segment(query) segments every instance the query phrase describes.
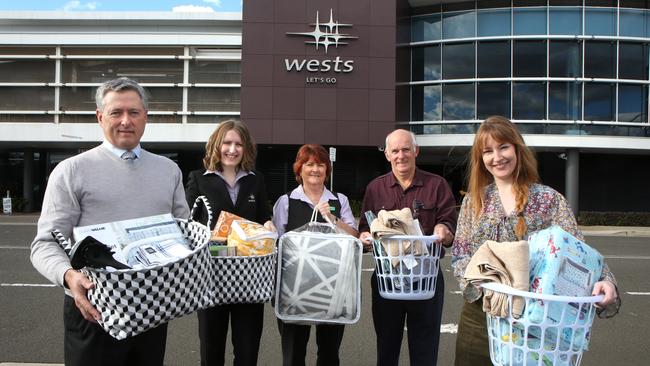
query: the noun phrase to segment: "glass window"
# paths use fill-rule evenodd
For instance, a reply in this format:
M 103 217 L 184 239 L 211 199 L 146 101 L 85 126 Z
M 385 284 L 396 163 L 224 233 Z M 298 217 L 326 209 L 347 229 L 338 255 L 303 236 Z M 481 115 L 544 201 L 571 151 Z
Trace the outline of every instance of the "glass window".
M 0 50 L 0 55 L 55 55 L 55 48 L 51 47 L 33 47 L 11 46 L 7 47 L 3 46 Z
M 545 119 L 546 99 L 546 84 L 543 82 L 515 82 L 513 85 L 513 119 L 527 120 L 532 120 Z
M 546 77 L 546 41 L 541 41 L 535 40 L 533 41 L 515 41 L 513 47 L 513 77 Z
M 240 88 L 188 88 L 188 111 L 240 111 Z
M 142 83 L 182 83 L 183 79 L 183 62 L 179 60 L 81 60 L 67 59 L 62 62 L 62 81 L 65 83 L 97 83 L 124 76 Z
M 615 44 L 608 41 L 585 41 L 585 55 L 584 76 L 594 78 L 615 78 L 615 73 L 616 59 L 615 57 L 616 53 Z
M 442 35 L 441 26 L 442 22 L 441 18 L 441 14 L 435 14 L 425 17 L 416 17 L 412 18 L 412 27 L 411 32 L 412 42 L 426 41 L 435 40 L 440 40 Z
M 546 35 L 546 8 L 517 8 L 513 10 L 514 22 L 514 35 Z
M 36 114 L 0 114 L 0 123 L 8 122 L 11 123 L 39 123 L 37 122 L 54 123 L 54 115 Z
M 61 111 L 96 111 L 95 94 L 96 88 L 92 87 L 62 87 L 60 90 L 60 107 Z M 87 123 L 95 121 L 95 116 L 83 116 L 84 119 L 88 119 Z
M 509 118 L 510 114 L 510 83 L 500 82 L 488 83 L 477 83 L 477 119 L 481 120 L 493 115 L 501 115 Z
M 625 122 L 647 122 L 648 91 L 647 86 L 641 85 L 631 85 L 619 84 L 618 99 L 618 121 Z
M 433 45 L 435 46 L 417 47 L 412 49 L 412 81 L 433 80 L 439 80 L 441 76 L 440 55 L 440 45 Z
M 549 33 L 552 35 L 578 35 L 582 34 L 581 9 L 580 7 L 555 7 L 549 9 Z
M 461 12 L 443 13 L 443 22 L 442 31 L 443 39 L 475 37 L 475 11 L 463 11 Z
M 442 119 L 441 106 L 441 85 L 429 85 L 427 86 L 417 86 L 413 88 L 413 100 L 412 121 L 438 121 Z
M 217 61 L 196 60 L 189 62 L 189 83 L 230 83 L 239 84 L 241 81 L 241 63 L 238 61 Z
M 148 87 L 147 90 L 149 100 L 148 105 L 150 111 L 182 111 L 182 94 L 183 89 L 179 87 L 170 88 L 168 87 Z M 236 91 L 239 91 L 238 87 Z
M 626 9 L 620 9 L 620 27 L 619 31 L 621 36 L 628 37 L 646 37 L 646 12 L 642 10 Z
M 49 111 L 54 109 L 54 88 L 50 87 L 12 87 L 6 86 L 4 87 L 0 87 L 0 99 L 2 102 L 0 105 L 3 110 L 14 110 L 37 111 Z
M 443 100 L 442 107 L 444 120 L 475 120 L 474 83 L 462 84 L 447 84 L 443 85 Z
M 605 83 L 585 83 L 584 88 L 584 120 L 589 121 L 614 121 L 614 90 L 615 86 L 613 84 Z
M 478 42 L 477 47 L 477 72 L 479 78 L 500 77 L 509 77 L 510 75 L 511 62 L 510 41 L 499 41 L 493 42 Z
M 443 79 L 474 78 L 475 60 L 474 43 L 458 43 L 456 44 L 445 44 L 443 50 L 443 64 L 442 62 Z
M 187 117 L 187 123 L 220 123 L 229 120 L 234 119 L 232 118 L 238 119 L 238 116 L 233 116 L 213 115 L 192 115 Z
M 55 60 L 16 60 L 0 59 L 0 82 L 55 82 Z
M 478 37 L 497 36 L 510 35 L 511 31 L 510 10 L 508 9 L 503 9 L 495 10 L 492 9 L 488 10 L 482 10 L 478 12 Z
M 554 120 L 581 120 L 581 83 L 571 82 L 549 82 L 549 119 Z
M 585 13 L 585 35 L 591 35 L 614 36 L 616 35 L 616 9 L 602 8 L 586 8 Z
M 646 44 L 620 42 L 619 47 L 619 79 L 625 79 L 648 80 L 648 49 Z
M 582 45 L 580 41 L 559 41 L 551 40 L 549 46 L 549 77 L 580 77 L 581 75 Z

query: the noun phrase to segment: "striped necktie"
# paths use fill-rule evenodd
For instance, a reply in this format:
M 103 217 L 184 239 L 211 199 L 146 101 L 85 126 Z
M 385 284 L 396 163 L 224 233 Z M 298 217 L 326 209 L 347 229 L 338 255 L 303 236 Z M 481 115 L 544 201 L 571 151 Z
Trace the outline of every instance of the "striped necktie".
M 128 161 L 132 161 L 136 159 L 137 159 L 137 155 L 134 152 L 130 150 L 128 150 L 121 155 L 121 158 Z

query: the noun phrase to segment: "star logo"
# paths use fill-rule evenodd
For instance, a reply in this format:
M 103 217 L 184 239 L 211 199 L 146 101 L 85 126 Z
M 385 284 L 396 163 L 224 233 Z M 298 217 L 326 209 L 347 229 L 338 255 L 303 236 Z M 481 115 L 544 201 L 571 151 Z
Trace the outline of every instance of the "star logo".
M 358 37 L 343 33 L 340 32 L 339 28 L 346 27 L 352 27 L 352 24 L 343 24 L 333 20 L 333 11 L 331 8 L 329 21 L 325 23 L 321 23 L 319 17 L 319 11 L 316 12 L 316 22 L 309 25 L 314 26 L 314 30 L 310 32 L 287 32 L 286 35 L 303 36 L 313 38 L 313 40 L 305 41 L 305 43 L 314 45 L 318 51 L 319 46 L 323 46 L 327 54 L 329 46 L 333 46 L 337 49 L 339 45 L 347 45 L 348 43 L 341 40 L 354 39 L 358 39 Z

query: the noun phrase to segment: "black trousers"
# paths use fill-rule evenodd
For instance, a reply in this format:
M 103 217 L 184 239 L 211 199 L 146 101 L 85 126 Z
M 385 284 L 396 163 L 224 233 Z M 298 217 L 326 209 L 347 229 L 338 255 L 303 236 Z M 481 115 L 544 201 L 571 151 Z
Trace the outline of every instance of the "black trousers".
M 400 351 L 404 330 L 405 319 L 408 329 L 408 344 L 410 365 L 414 366 L 437 365 L 437 360 L 441 321 L 444 298 L 444 281 L 442 273 L 439 268 L 436 285 L 436 292 L 434 298 L 427 300 L 391 300 L 382 298 L 378 292 L 376 275 L 374 272 L 371 278 L 372 298 L 372 313 L 377 342 L 377 366 L 383 366 L 387 365 L 392 366 L 398 365 Z
M 257 361 L 263 325 L 264 303 L 257 304 L 229 304 L 198 311 L 201 362 L 201 366 L 224 365 L 225 361 L 225 349 L 229 323 L 232 329 L 231 339 L 233 344 L 234 360 L 233 365 L 237 366 L 244 365 L 256 365 Z
M 278 319 L 278 326 L 281 338 L 283 366 L 305 366 L 305 362 L 307 345 L 310 337 L 311 325 L 305 325 L 286 323 Z M 339 350 L 344 333 L 345 325 L 325 324 L 316 325 L 317 359 L 316 365 L 321 366 L 337 366 L 340 364 L 339 355 Z
M 66 366 L 109 365 L 131 365 L 136 366 L 143 365 L 158 366 L 163 365 L 166 344 L 167 324 L 162 325 L 133 337 L 122 340 L 117 340 L 113 338 L 98 325 L 85 320 L 76 306 L 73 299 L 69 296 L 65 295 L 63 310 L 64 324 L 64 360 Z

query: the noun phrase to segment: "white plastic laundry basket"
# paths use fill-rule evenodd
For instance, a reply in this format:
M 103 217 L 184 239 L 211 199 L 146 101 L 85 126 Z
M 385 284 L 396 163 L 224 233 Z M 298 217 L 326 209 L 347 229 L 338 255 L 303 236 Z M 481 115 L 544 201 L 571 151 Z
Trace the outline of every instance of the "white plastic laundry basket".
M 397 236 L 384 237 L 374 241 L 374 254 L 379 293 L 383 298 L 405 300 L 422 300 L 434 298 L 435 293 L 441 248 L 439 244 L 433 242 L 439 238 L 435 235 L 429 236 L 411 236 L 401 235 Z M 395 246 L 399 249 L 397 255 L 392 255 L 385 248 L 389 246 Z M 420 253 L 416 254 L 410 249 L 420 248 Z
M 525 308 L 521 317 L 515 318 L 511 312 L 504 318 L 491 315 L 486 312 L 491 362 L 499 366 L 552 366 L 576 366 L 580 364 L 584 350 L 587 350 L 593 320 L 596 313 L 594 303 L 602 301 L 603 295 L 584 297 L 573 297 L 534 293 L 517 290 L 499 283 L 486 283 L 481 286 L 485 289 L 508 295 L 508 308 L 512 309 L 513 296 L 525 299 Z

